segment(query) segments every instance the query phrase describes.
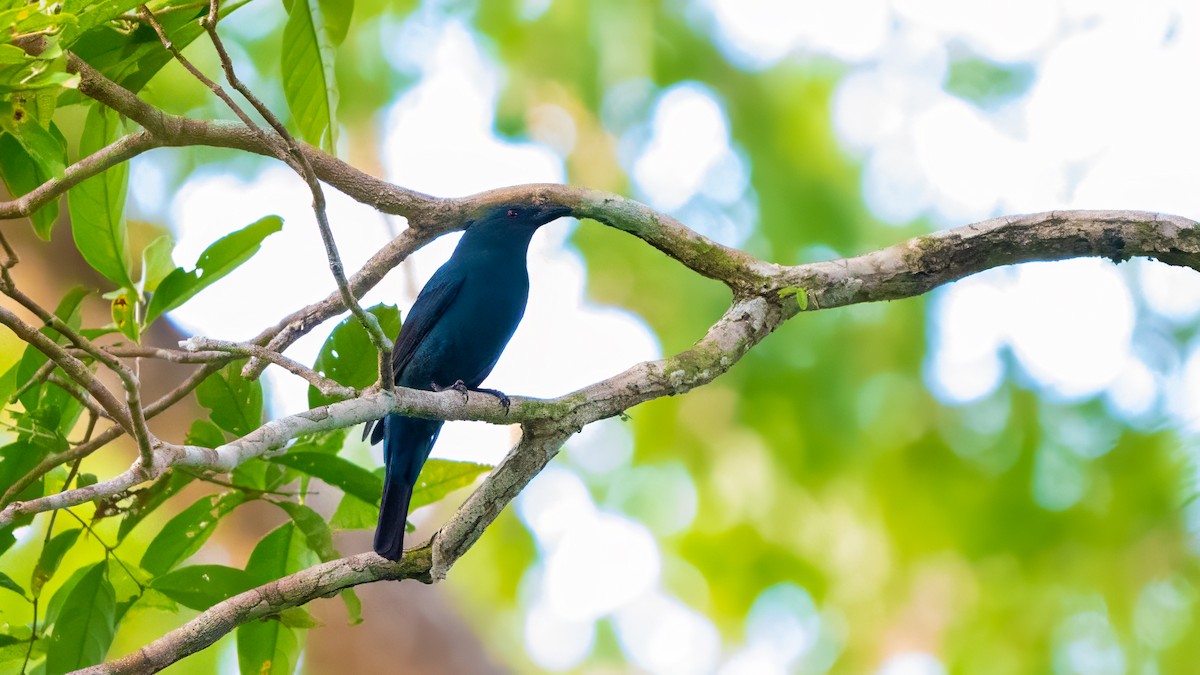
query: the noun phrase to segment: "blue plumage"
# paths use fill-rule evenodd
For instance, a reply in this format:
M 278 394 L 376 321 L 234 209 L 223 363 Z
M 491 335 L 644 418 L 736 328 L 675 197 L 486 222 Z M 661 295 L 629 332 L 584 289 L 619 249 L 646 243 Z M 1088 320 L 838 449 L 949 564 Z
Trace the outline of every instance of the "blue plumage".
M 459 382 L 475 391 L 491 372 L 524 314 L 529 288 L 526 258 L 530 239 L 538 227 L 569 213 L 566 207 L 514 205 L 494 208 L 468 226 L 450 259 L 433 276 L 419 294 L 400 331 L 393 354 L 393 371 L 396 385 L 425 390 L 445 389 Z M 374 548 L 382 556 L 396 561 L 402 556 L 405 524 L 413 488 L 444 422 L 392 414 L 367 429 L 373 444 L 383 440 L 386 476 Z

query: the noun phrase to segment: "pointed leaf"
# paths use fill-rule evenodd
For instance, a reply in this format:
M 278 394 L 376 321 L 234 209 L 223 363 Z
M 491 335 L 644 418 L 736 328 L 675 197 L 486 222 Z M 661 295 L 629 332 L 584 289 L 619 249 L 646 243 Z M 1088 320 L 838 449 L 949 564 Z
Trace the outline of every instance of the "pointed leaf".
M 364 327 L 355 317 L 349 316 L 333 329 L 323 345 L 313 366 L 315 370 L 343 385 L 360 389 L 373 385 L 378 377 L 378 362 L 377 353 Z M 393 341 L 401 329 L 400 314 L 396 306 L 379 304 L 366 310 L 376 316 L 386 335 Z M 309 407 L 325 405 L 339 399 L 321 394 L 316 388 L 309 386 Z
M 82 530 L 81 528 L 62 531 L 50 539 L 43 548 L 31 577 L 31 592 L 34 597 L 38 597 L 45 583 L 52 578 L 60 565 L 64 556 L 77 541 Z
M 142 254 L 142 270 L 139 285 L 140 290 L 144 292 L 154 292 L 165 277 L 175 269 L 172 254 L 174 243 L 173 237 L 168 234 L 159 236 L 144 248 Z
M 282 42 L 283 83 L 286 100 L 302 137 L 312 145 L 319 146 L 332 154 L 336 146 L 338 92 L 334 68 L 336 45 L 345 37 L 354 3 L 335 0 L 293 0 L 290 4 Z
M 129 244 L 124 214 L 129 164 L 121 163 L 73 187 L 68 193 L 68 202 L 75 244 L 87 263 L 120 288 L 134 288 L 129 275 Z M 80 153 L 85 156 L 101 149 L 116 139 L 119 134 L 120 119 L 118 114 L 104 106 L 94 105 L 89 110 L 80 144 Z
M 278 621 L 264 620 L 241 625 L 236 630 L 239 671 L 245 675 L 259 675 L 263 673 L 277 673 L 281 675 L 290 675 L 298 656 L 299 646 L 293 629 Z M 305 544 L 303 535 L 293 523 L 288 523 L 271 532 L 258 543 L 246 564 L 246 573 L 255 585 L 264 584 L 309 566 L 312 556 Z
M 290 467 L 305 474 L 318 478 L 328 484 L 337 487 L 347 494 L 353 495 L 367 502 L 378 504 L 382 496 L 383 482 L 369 471 L 339 456 L 315 452 L 288 453 L 274 457 L 269 461 Z
M 103 561 L 91 566 L 67 596 L 50 636 L 46 662 L 46 675 L 58 675 L 102 662 L 110 647 L 115 633 L 115 621 L 116 605 L 115 593 L 107 577 L 107 563 Z
M 26 595 L 25 590 L 10 577 L 2 572 L 0 572 L 0 588 L 8 589 L 24 597 Z
M 239 670 L 242 675 L 291 675 L 294 671 L 299 649 L 299 643 L 293 629 L 276 620 L 261 620 L 240 625 L 236 630 Z
M 490 466 L 471 462 L 435 459 L 426 462 L 418 478 L 410 503 L 410 512 L 429 504 L 439 501 L 455 490 L 469 486 L 481 475 L 491 470 Z
M 32 191 L 51 177 L 41 169 L 12 134 L 0 133 L 0 177 L 8 189 L 9 193 L 15 196 L 22 196 Z M 59 213 L 59 199 L 52 199 L 30 215 L 36 233 L 42 240 L 49 240 L 53 226 Z
M 287 513 L 304 536 L 309 549 L 316 554 L 323 563 L 341 557 L 332 542 L 332 532 L 327 523 L 321 515 L 308 506 L 291 502 L 275 501 L 274 503 Z
M 154 575 L 162 575 L 196 552 L 214 531 L 220 519 L 232 511 L 246 499 L 241 492 L 235 491 L 201 498 L 169 521 L 148 546 L 140 562 L 142 568 Z
M 65 140 L 54 125 L 43 126 L 37 119 L 36 110 L 29 110 L 6 101 L 0 101 L 0 129 L 12 135 L 44 175 L 48 178 L 59 178 L 64 175 L 67 162 Z
M 245 361 L 233 361 L 203 380 L 196 390 L 197 399 L 201 405 L 210 410 L 210 417 L 217 426 L 239 437 L 247 434 L 260 426 L 263 415 L 263 395 L 261 382 L 257 380 L 249 380 L 241 376 L 241 367 Z
M 157 290 L 150 299 L 145 321 L 147 325 L 166 312 L 179 307 L 202 290 L 227 275 L 255 254 L 266 237 L 282 229 L 282 219 L 277 216 L 268 216 L 223 237 L 212 244 L 203 252 L 192 271 L 176 268 L 165 276 L 157 286 Z
M 330 525 L 334 530 L 370 529 L 376 526 L 379 513 L 379 508 L 378 504 L 369 503 L 350 494 L 344 495 L 330 520 Z
M 255 587 L 254 579 L 245 570 L 219 565 L 193 565 L 180 568 L 155 578 L 150 586 L 180 604 L 199 611 L 205 610 L 219 602 Z

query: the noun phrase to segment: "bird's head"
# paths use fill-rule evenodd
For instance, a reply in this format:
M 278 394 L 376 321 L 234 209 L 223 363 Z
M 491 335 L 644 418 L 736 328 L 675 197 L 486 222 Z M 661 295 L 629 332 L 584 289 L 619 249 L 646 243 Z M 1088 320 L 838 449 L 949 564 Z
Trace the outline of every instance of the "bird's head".
M 571 209 L 567 207 L 554 205 L 504 204 L 493 207 L 489 207 L 467 225 L 462 242 L 459 247 L 466 251 L 506 250 L 514 246 L 527 247 L 532 236 L 538 228 L 560 217 L 570 215 Z
M 554 205 L 541 205 L 511 204 L 497 207 L 494 212 L 494 217 L 513 225 L 531 226 L 535 228 L 572 213 L 569 207 Z

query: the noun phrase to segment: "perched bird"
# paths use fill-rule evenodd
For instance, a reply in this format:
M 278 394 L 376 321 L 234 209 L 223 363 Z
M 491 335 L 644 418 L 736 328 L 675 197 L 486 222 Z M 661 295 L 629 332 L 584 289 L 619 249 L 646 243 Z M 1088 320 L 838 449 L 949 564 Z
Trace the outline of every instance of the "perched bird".
M 496 395 L 507 410 L 508 398 L 498 391 L 478 389 L 482 382 L 491 372 L 523 316 L 528 296 L 527 252 L 532 235 L 540 226 L 570 213 L 567 207 L 510 205 L 490 209 L 468 225 L 452 255 L 421 290 L 398 335 L 393 352 L 393 380 L 399 386 L 436 391 L 453 388 L 467 396 L 469 389 Z M 374 548 L 382 557 L 397 561 L 402 556 L 406 519 L 413 489 L 444 422 L 392 414 L 366 427 L 363 438 L 369 434 L 373 445 L 383 440 L 386 474 Z

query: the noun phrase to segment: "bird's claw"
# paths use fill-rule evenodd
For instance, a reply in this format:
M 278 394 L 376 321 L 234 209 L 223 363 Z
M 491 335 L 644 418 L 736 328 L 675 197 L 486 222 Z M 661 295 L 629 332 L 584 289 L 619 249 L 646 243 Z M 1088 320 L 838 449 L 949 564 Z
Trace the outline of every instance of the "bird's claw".
M 495 397 L 504 410 L 505 415 L 506 417 L 509 413 L 511 405 L 511 400 L 504 392 L 494 389 L 480 389 L 476 391 L 489 394 Z
M 461 379 L 459 379 L 452 384 L 446 387 L 441 387 L 435 383 L 431 383 L 431 387 L 435 392 L 439 392 L 449 390 L 453 390 L 462 394 L 464 399 L 464 403 L 469 402 L 469 389 Z

